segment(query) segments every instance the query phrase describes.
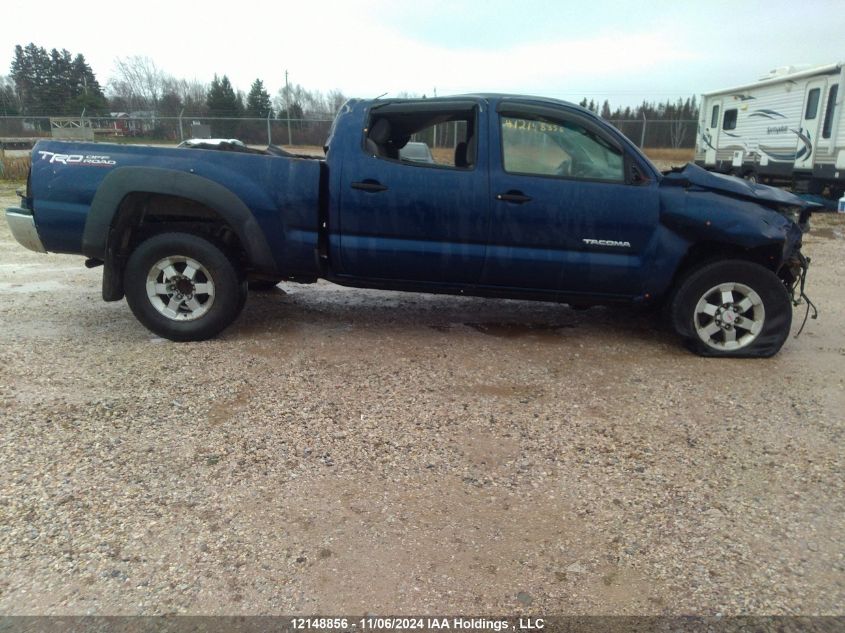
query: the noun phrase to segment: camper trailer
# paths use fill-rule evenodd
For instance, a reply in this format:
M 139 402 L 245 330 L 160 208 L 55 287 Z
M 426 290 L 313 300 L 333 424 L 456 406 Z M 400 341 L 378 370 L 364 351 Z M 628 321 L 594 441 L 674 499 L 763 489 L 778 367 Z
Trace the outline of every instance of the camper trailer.
M 796 190 L 829 195 L 838 198 L 845 187 L 845 126 L 842 103 L 845 86 L 845 62 L 807 69 L 797 70 L 793 67 L 778 68 L 753 83 L 702 95 L 696 147 L 695 163 L 709 170 L 737 175 L 753 181 L 792 185 Z

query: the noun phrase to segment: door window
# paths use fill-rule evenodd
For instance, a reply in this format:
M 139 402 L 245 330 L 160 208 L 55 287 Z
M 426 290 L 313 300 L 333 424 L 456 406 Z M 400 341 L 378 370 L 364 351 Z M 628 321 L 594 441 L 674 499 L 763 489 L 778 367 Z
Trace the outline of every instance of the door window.
M 406 104 L 399 103 L 376 109 L 371 114 L 363 141 L 363 150 L 368 154 L 384 159 L 415 166 L 442 167 L 461 169 L 472 169 L 475 165 L 477 153 L 477 140 L 474 134 L 476 115 L 476 106 L 458 107 L 454 110 L 445 109 L 442 102 L 427 110 L 417 102 Z
M 827 102 L 823 126 L 822 137 L 828 139 L 831 135 L 832 125 L 833 121 L 838 89 L 838 84 L 835 84 L 830 87 Z
M 804 118 L 806 120 L 811 120 L 816 118 L 817 114 L 820 97 L 820 88 L 814 88 L 809 91 Z
M 719 119 L 719 105 L 717 104 L 712 107 L 710 126 L 712 128 L 717 128 Z
M 624 181 L 623 153 L 601 136 L 573 121 L 555 121 L 538 118 L 525 118 L 502 116 L 501 122 L 502 156 L 505 171 L 511 173 L 618 182 Z

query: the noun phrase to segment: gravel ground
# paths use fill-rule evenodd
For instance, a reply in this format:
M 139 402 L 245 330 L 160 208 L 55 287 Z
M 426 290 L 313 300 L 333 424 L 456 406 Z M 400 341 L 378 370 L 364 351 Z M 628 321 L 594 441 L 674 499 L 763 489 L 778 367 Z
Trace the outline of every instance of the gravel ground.
M 0 612 L 7 614 L 318 613 L 841 614 L 845 598 L 843 451 L 845 351 L 843 216 L 819 216 L 804 249 L 814 260 L 808 289 L 822 313 L 774 359 L 751 361 L 706 360 L 691 355 L 646 316 L 597 308 L 578 312 L 556 305 L 342 289 L 325 283 L 252 296 L 240 320 L 215 341 L 176 345 L 153 336 L 136 322 L 124 302 L 105 304 L 99 298 L 101 270 L 85 270 L 81 258 L 30 253 L 14 243 L 5 224 L 0 227 Z M 14 203 L 11 186 L 1 185 L 0 206 Z

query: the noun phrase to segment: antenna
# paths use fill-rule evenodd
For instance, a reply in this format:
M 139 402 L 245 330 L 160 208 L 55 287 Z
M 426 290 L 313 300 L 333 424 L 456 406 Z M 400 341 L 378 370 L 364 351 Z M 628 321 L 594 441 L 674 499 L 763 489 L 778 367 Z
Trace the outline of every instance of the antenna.
M 378 100 L 387 95 L 388 93 L 389 92 L 385 92 L 375 98 L 374 100 Z

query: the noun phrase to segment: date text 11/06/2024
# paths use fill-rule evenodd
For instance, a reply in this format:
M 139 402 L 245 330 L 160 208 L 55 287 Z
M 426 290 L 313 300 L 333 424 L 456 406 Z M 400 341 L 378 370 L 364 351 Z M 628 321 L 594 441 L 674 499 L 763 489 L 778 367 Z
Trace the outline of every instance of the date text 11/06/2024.
M 350 630 L 399 631 L 417 631 L 454 630 L 467 632 L 480 631 L 531 630 L 543 630 L 546 622 L 541 618 L 520 617 L 515 619 L 505 618 L 435 617 L 378 617 L 368 616 L 359 618 L 299 617 L 291 619 L 291 628 L 295 630 L 312 631 L 346 631 Z

